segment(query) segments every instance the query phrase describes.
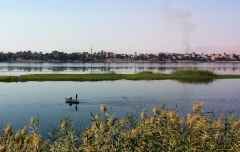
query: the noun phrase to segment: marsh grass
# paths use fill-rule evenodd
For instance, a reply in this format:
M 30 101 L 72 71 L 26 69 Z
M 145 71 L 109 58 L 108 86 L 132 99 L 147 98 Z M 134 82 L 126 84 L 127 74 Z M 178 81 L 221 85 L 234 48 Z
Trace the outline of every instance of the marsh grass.
M 173 75 L 180 76 L 187 76 L 185 77 L 190 76 L 194 76 L 199 77 L 199 76 L 203 77 L 207 77 L 205 76 L 210 77 L 208 76 L 212 77 L 218 75 L 213 72 L 208 70 L 189 69 L 180 69 L 182 70 L 177 70 L 172 72 L 171 74 Z
M 116 72 L 112 71 L 111 71 L 107 73 L 79 74 L 34 74 L 30 75 L 12 76 L 0 76 L 0 82 L 16 82 L 37 81 L 105 81 L 124 80 L 122 79 L 129 80 L 157 80 L 170 79 L 179 80 L 185 82 L 190 81 L 188 82 L 193 82 L 193 78 L 195 83 L 200 83 L 204 81 L 208 81 L 207 78 L 211 81 L 214 79 L 238 78 L 240 78 L 240 75 L 218 75 L 214 73 L 211 71 L 206 70 L 190 69 L 183 69 L 181 70 L 173 71 L 173 72 L 169 74 L 159 73 L 154 73 L 150 71 L 143 71 L 139 73 L 135 74 L 117 74 Z
M 130 115 L 126 118 L 114 118 L 114 116 L 109 113 L 108 109 L 105 105 L 101 104 L 100 108 L 102 112 L 97 114 L 90 113 L 92 117 L 92 125 L 90 126 L 79 135 L 73 128 L 74 121 L 65 118 L 61 120 L 60 127 L 55 127 L 52 133 L 49 133 L 49 140 L 43 141 L 37 128 L 38 126 L 38 120 L 32 117 L 30 121 L 30 125 L 25 127 L 18 131 L 12 130 L 12 125 L 10 124 L 5 128 L 1 128 L 0 139 L 0 152 L 21 151 L 49 151 L 58 152 L 67 151 L 80 152 L 85 151 L 89 152 L 102 151 L 167 151 L 186 151 L 190 152 L 195 151 L 240 151 L 240 119 L 236 119 L 232 113 L 227 117 L 221 116 L 217 119 L 211 114 L 202 111 L 203 102 L 193 104 L 193 112 L 183 116 L 179 115 L 177 111 L 164 108 L 160 108 L 157 106 L 153 107 L 152 114 L 148 115 L 143 108 L 139 116 Z

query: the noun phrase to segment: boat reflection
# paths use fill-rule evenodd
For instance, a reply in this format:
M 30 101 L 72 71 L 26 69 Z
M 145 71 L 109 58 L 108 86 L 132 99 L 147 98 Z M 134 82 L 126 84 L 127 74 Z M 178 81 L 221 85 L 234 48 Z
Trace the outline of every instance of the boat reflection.
M 65 103 L 72 107 L 74 104 L 75 106 L 75 110 L 78 111 L 78 107 L 77 107 L 79 103 L 71 103 L 67 102 Z

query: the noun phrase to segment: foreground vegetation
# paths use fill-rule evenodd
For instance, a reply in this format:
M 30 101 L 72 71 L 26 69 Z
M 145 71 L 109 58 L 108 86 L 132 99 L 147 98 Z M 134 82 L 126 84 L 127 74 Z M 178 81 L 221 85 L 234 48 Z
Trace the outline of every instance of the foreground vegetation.
M 169 79 L 173 79 L 178 80 L 182 82 L 206 82 L 213 81 L 214 79 L 235 78 L 240 78 L 240 75 L 218 75 L 210 71 L 206 70 L 189 69 L 185 69 L 183 70 L 179 70 L 171 72 L 173 73 L 168 74 L 158 73 L 154 73 L 150 71 L 145 71 L 135 74 L 116 74 L 115 72 L 111 72 L 102 74 L 34 74 L 30 75 L 12 76 L 0 76 L 0 82 L 17 82 L 36 81 L 90 81 L 119 80 L 123 79 L 128 80 L 156 80 Z
M 12 130 L 12 124 L 8 124 L 5 128 L 2 128 L 0 134 L 0 152 L 8 152 L 12 151 L 16 152 L 29 151 L 49 151 L 56 152 L 69 151 L 80 152 L 85 151 L 89 152 L 102 151 L 180 151 L 240 151 L 240 119 L 236 120 L 232 114 L 228 117 L 224 117 L 222 116 L 216 119 L 207 113 L 205 113 L 201 110 L 202 106 L 202 102 L 193 104 L 193 113 L 183 116 L 179 115 L 176 111 L 162 108 L 155 106 L 152 110 L 152 114 L 148 116 L 144 108 L 139 114 L 139 118 L 134 115 L 129 115 L 125 118 L 116 119 L 107 112 L 107 107 L 101 104 L 100 110 L 101 108 L 102 113 L 95 115 L 91 113 L 92 117 L 92 126 L 86 129 L 83 133 L 79 134 L 73 128 L 74 120 L 70 120 L 67 118 L 62 119 L 59 129 L 54 128 L 46 142 L 42 139 L 38 129 L 38 120 L 32 117 L 30 120 L 30 125 L 24 127 L 20 130 L 16 131 Z

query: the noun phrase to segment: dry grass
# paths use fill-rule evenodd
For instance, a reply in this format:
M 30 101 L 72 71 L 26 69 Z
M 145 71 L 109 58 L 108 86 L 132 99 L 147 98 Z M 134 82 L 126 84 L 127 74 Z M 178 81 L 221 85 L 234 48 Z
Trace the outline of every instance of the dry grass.
M 101 104 L 100 109 L 103 112 L 97 116 L 91 113 L 92 117 L 92 125 L 84 131 L 81 135 L 77 135 L 75 131 L 72 128 L 73 121 L 66 118 L 62 119 L 60 129 L 55 128 L 51 134 L 51 136 L 48 141 L 43 141 L 37 129 L 39 119 L 31 118 L 29 126 L 25 127 L 18 131 L 14 132 L 10 123 L 6 128 L 2 128 L 2 131 L 0 135 L 0 152 L 21 151 L 51 151 L 55 152 L 70 151 L 76 152 L 81 151 L 91 152 L 100 151 L 172 151 L 240 151 L 240 119 L 235 119 L 233 115 L 226 117 L 222 117 L 222 116 L 215 120 L 205 113 L 202 112 L 202 107 L 203 103 L 200 102 L 193 105 L 193 113 L 189 114 L 186 116 L 181 116 L 176 112 L 174 110 L 162 109 L 157 106 L 153 107 L 152 111 L 152 115 L 147 115 L 146 111 L 143 109 L 138 117 L 132 117 L 139 121 L 134 124 L 127 118 L 114 119 L 113 116 L 108 114 L 107 107 Z

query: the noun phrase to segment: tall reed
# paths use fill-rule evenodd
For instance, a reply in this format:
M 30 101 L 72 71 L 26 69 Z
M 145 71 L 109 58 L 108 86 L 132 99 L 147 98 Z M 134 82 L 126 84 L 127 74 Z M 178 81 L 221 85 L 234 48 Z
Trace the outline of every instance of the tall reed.
M 217 119 L 207 113 L 202 111 L 203 102 L 198 102 L 193 105 L 193 112 L 188 114 L 185 116 L 179 115 L 177 111 L 159 107 L 155 105 L 152 110 L 152 114 L 147 113 L 143 108 L 139 116 L 129 116 L 126 118 L 116 118 L 108 112 L 108 108 L 102 103 L 100 107 L 101 113 L 96 115 L 96 114 L 91 113 L 92 119 L 92 125 L 90 126 L 80 134 L 72 128 L 73 121 L 66 118 L 62 119 L 61 123 L 59 128 L 54 128 L 48 140 L 44 141 L 42 139 L 38 129 L 38 119 L 31 118 L 29 126 L 24 127 L 20 130 L 15 132 L 10 124 L 5 128 L 1 128 L 2 131 L 0 135 L 0 152 L 21 151 L 51 151 L 55 152 L 66 151 L 82 152 L 109 151 L 190 151 L 240 151 L 240 119 L 236 119 L 232 113 L 229 117 L 221 116 Z M 134 118 L 138 121 L 133 124 Z

